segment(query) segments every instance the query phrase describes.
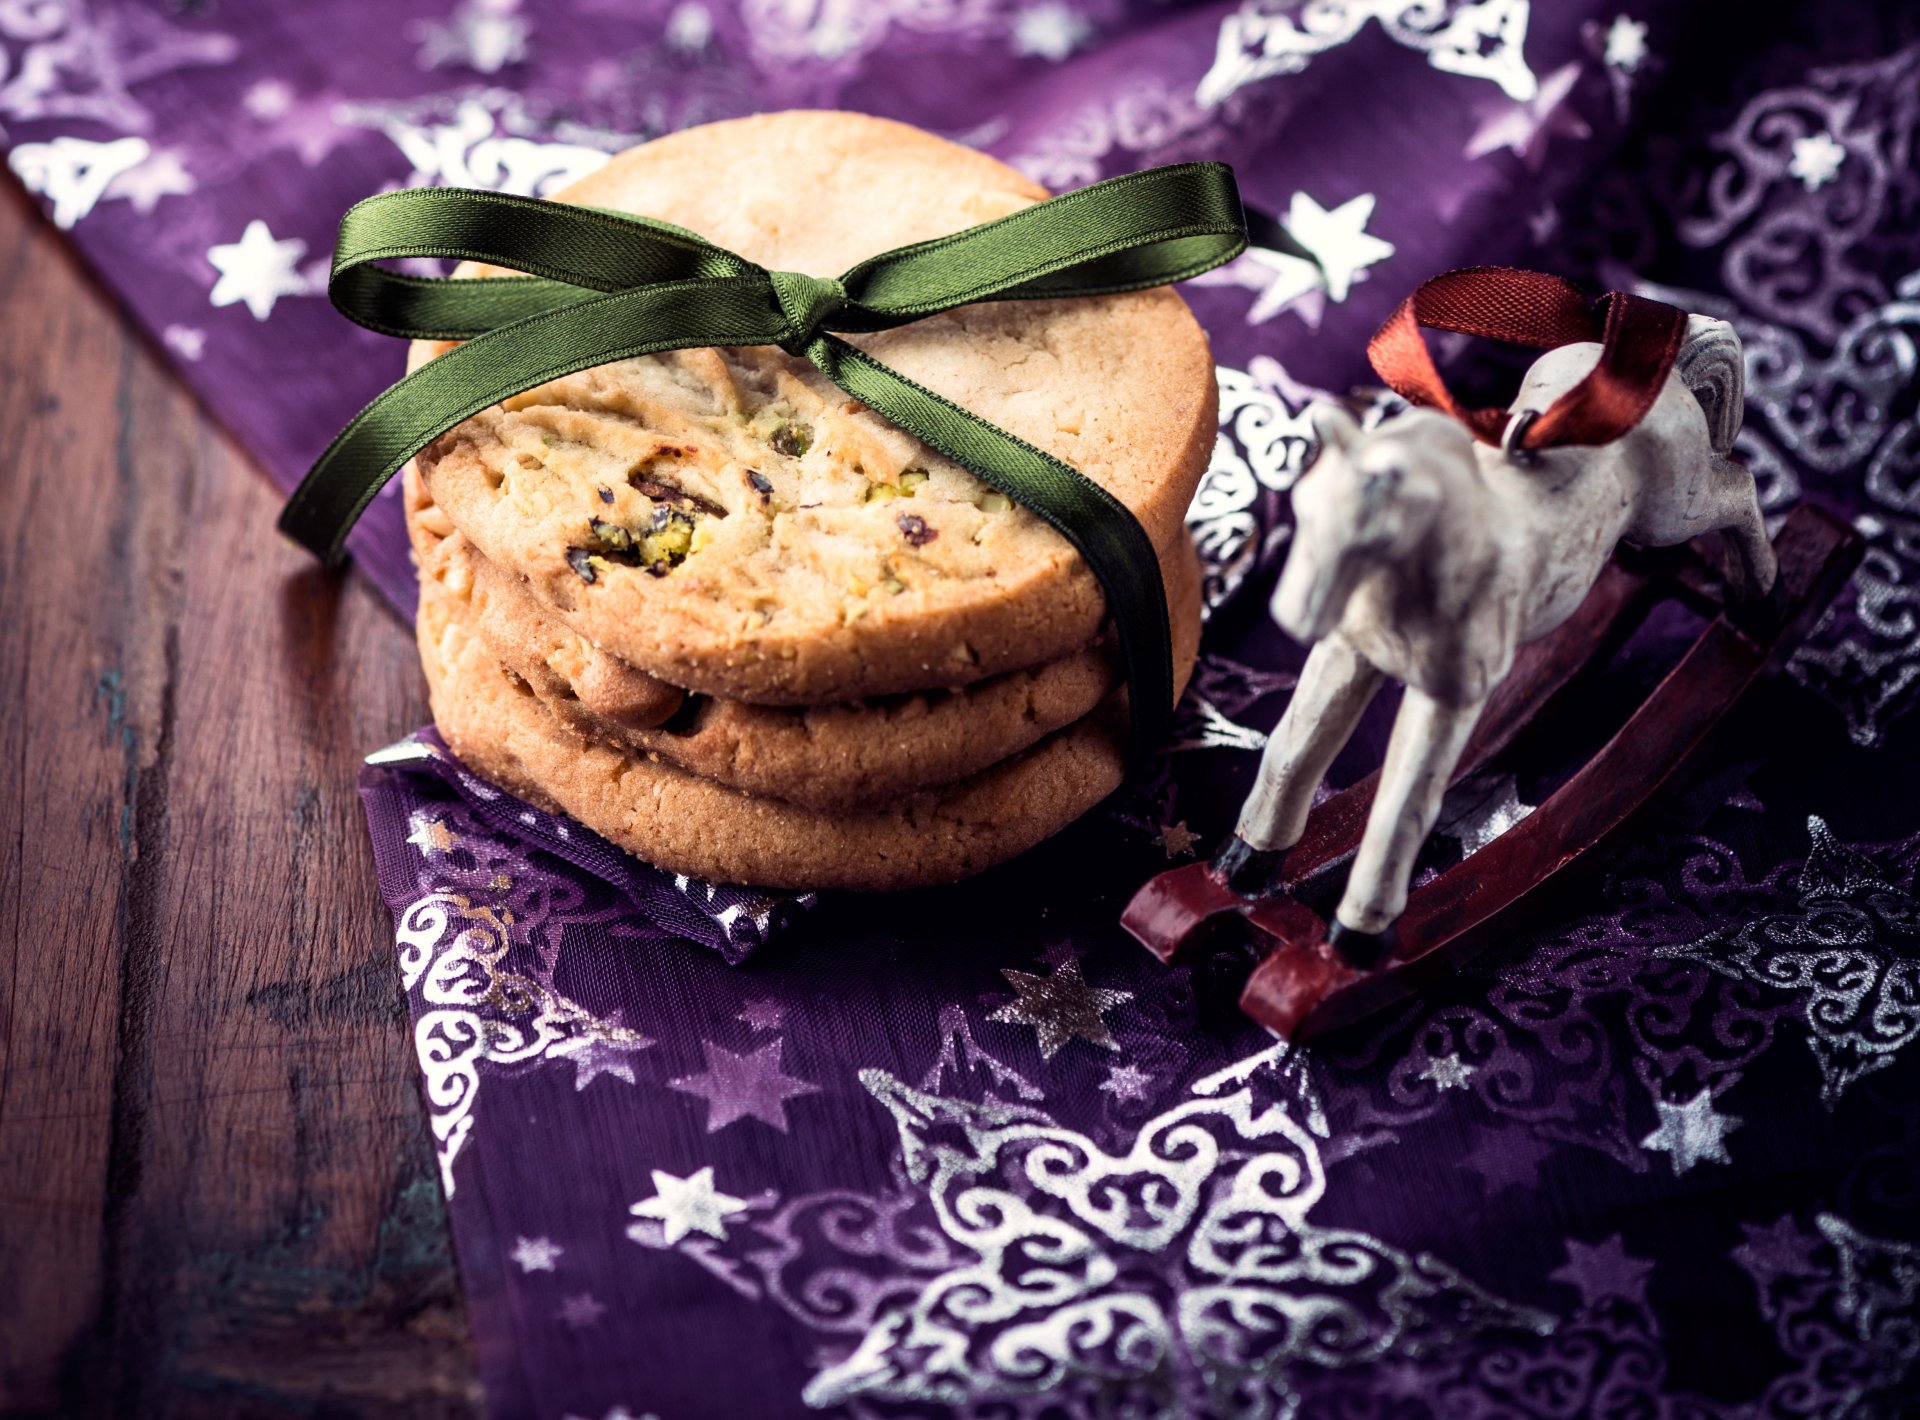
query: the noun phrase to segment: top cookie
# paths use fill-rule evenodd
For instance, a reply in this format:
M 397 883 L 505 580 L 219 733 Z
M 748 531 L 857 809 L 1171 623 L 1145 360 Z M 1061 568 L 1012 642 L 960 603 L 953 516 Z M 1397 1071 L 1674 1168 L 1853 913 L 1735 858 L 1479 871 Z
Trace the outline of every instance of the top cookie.
M 547 384 L 474 417 L 424 451 L 417 462 L 434 501 L 487 557 L 524 575 L 532 591 L 595 645 L 672 684 L 727 698 L 774 704 L 807 704 L 957 685 L 1067 655 L 1097 635 L 1106 602 L 1080 555 L 1042 521 L 846 396 L 805 361 L 760 348 L 686 351 L 607 365 Z M 977 304 L 854 341 L 891 367 L 1077 467 L 1135 512 L 1161 555 L 1164 573 L 1216 432 L 1215 386 L 1206 338 L 1178 295 L 1160 290 L 1100 298 Z M 845 113 L 794 112 L 705 125 L 635 148 L 565 191 L 561 199 L 671 220 L 772 269 L 833 275 L 882 250 L 959 230 L 1045 198 L 1046 191 L 996 160 L 898 123 Z M 447 347 L 418 342 L 415 365 Z

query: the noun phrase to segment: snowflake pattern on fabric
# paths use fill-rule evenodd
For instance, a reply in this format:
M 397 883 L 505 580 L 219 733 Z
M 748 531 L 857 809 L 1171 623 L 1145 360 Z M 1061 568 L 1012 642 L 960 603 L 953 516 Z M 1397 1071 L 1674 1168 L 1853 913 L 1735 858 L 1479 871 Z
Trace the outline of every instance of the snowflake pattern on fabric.
M 1397 43 L 1426 54 L 1429 65 L 1442 72 L 1491 81 L 1511 98 L 1524 102 L 1534 96 L 1538 83 L 1524 56 L 1530 0 L 1265 0 L 1246 0 L 1221 23 L 1214 62 L 1199 84 L 1201 102 L 1215 105 L 1245 86 L 1277 76 L 1299 74 L 1316 57 L 1351 41 L 1369 21 L 1375 21 Z

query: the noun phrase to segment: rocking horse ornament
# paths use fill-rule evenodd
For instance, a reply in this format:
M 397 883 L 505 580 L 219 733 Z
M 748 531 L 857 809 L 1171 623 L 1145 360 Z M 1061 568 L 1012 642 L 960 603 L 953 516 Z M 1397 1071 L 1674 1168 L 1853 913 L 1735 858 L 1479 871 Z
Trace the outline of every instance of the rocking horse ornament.
M 1618 291 L 1594 307 L 1568 282 L 1538 273 L 1473 267 L 1433 278 L 1398 308 L 1368 346 L 1377 373 L 1416 408 L 1364 433 L 1344 409 L 1323 403 L 1311 413 L 1321 450 L 1293 490 L 1296 532 L 1270 608 L 1281 629 L 1313 647 L 1229 842 L 1213 863 L 1166 872 L 1142 889 L 1122 921 L 1166 958 L 1225 924 L 1245 924 L 1278 945 L 1248 980 L 1242 1006 L 1282 1035 L 1333 1025 L 1410 990 L 1426 967 L 1457 961 L 1473 931 L 1617 826 L 1674 771 L 1744 688 L 1785 655 L 1858 560 L 1853 534 L 1811 507 L 1795 511 L 1777 548 L 1768 538 L 1751 475 L 1730 454 L 1744 412 L 1741 342 L 1729 325 Z M 1408 900 L 1414 864 L 1452 780 L 1495 752 L 1645 604 L 1650 578 L 1611 561 L 1617 546 L 1674 547 L 1717 533 L 1727 607 L 1621 734 L 1537 812 Z M 1420 336 L 1421 325 L 1543 348 L 1509 410 L 1462 408 L 1446 388 Z M 1406 686 L 1380 772 L 1314 809 L 1315 790 L 1387 677 Z M 1325 923 L 1289 895 L 1293 886 L 1352 855 L 1343 895 Z M 1699 601 L 1698 576 L 1678 590 Z

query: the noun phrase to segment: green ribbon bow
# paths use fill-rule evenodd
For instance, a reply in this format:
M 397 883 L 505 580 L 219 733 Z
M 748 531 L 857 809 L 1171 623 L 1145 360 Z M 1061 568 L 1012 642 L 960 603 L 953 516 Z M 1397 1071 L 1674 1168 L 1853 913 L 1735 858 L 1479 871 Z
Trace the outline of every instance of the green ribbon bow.
M 1244 218 L 1230 168 L 1214 162 L 1160 167 L 1101 182 L 960 232 L 876 255 L 834 278 L 767 270 L 672 224 L 593 208 L 466 189 L 411 189 L 376 196 L 352 207 L 341 222 L 328 292 L 338 311 L 364 327 L 397 337 L 464 342 L 400 381 L 366 406 L 322 454 L 282 510 L 280 529 L 330 562 L 339 559 L 347 532 L 381 486 L 416 452 L 462 421 L 520 392 L 591 366 L 687 347 L 772 345 L 810 361 L 841 389 L 1047 521 L 1080 552 L 1103 585 L 1122 642 L 1136 749 L 1158 742 L 1171 718 L 1173 676 L 1165 597 L 1154 547 L 1130 510 L 1079 471 L 896 373 L 832 333 L 881 331 L 971 302 L 1105 295 L 1169 284 L 1218 266 L 1245 248 Z M 482 262 L 529 274 L 491 279 L 413 277 L 382 269 L 376 261 L 424 257 Z

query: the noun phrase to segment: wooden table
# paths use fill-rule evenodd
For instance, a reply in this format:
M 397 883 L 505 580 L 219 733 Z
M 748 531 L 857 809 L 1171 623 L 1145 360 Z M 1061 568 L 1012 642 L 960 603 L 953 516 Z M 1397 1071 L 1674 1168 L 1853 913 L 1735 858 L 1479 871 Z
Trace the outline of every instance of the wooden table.
M 437 1177 L 417 1088 L 396 961 L 353 780 L 360 757 L 425 720 L 424 690 L 407 629 L 360 577 L 328 578 L 273 530 L 276 492 L 193 400 L 9 181 L 0 208 L 0 766 L 0 1413 L 69 1416 L 445 1416 L 477 1414 L 477 1388 Z

